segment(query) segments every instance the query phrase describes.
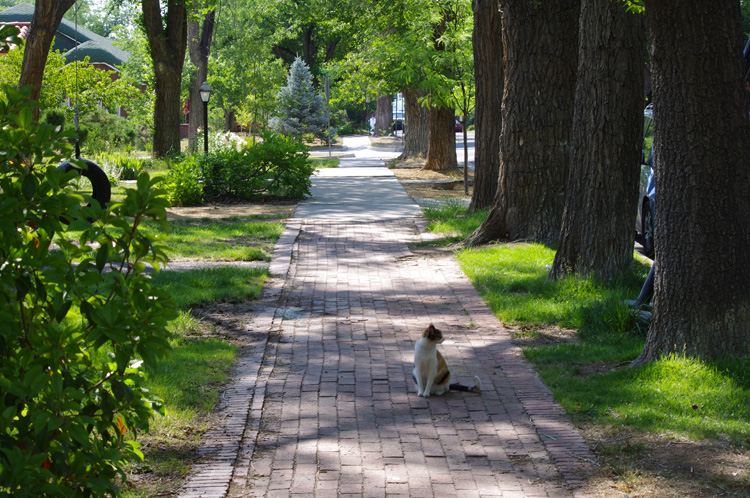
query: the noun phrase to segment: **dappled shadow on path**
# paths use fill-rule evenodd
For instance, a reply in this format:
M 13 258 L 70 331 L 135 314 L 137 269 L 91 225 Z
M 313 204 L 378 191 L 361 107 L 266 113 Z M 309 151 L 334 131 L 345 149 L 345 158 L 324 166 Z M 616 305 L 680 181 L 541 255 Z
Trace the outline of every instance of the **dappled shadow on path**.
M 537 496 L 573 496 L 568 488 L 580 485 L 593 457 L 558 405 L 470 285 L 453 264 L 413 257 L 405 243 L 416 235 L 412 221 L 398 220 L 389 222 L 349 223 L 306 223 L 302 229 L 277 316 L 281 317 L 268 342 L 263 362 L 268 368 L 262 411 L 248 475 L 235 479 L 230 495 L 275 493 L 384 495 L 393 493 L 433 496 L 472 494 L 528 493 Z M 414 341 L 430 322 L 443 330 L 447 340 L 441 347 L 456 380 L 471 384 L 474 374 L 482 380 L 482 393 L 452 393 L 428 399 L 417 397 L 411 376 Z

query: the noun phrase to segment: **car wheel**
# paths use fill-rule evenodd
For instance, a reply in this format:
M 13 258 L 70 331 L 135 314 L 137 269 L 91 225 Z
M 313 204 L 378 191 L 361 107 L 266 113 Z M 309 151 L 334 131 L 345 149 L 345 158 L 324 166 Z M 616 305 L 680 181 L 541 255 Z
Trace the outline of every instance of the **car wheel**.
M 86 164 L 86 168 L 81 168 L 68 161 L 61 164 L 58 168 L 68 172 L 72 169 L 77 170 L 84 177 L 88 179 L 91 184 L 92 190 L 92 198 L 98 202 L 103 209 L 111 199 L 111 187 L 107 175 L 97 164 L 92 161 L 84 159 L 79 159 Z
M 642 224 L 643 246 L 644 252 L 649 258 L 653 258 L 654 254 L 654 220 L 652 211 L 650 207 L 650 203 L 646 201 L 643 208 L 642 215 Z

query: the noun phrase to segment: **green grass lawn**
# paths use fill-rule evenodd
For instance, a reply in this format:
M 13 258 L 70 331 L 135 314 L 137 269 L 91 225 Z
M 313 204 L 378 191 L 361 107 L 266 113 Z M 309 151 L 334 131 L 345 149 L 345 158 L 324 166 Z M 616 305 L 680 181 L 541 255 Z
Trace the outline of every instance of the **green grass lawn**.
M 170 258 L 184 258 L 214 261 L 270 261 L 275 242 L 283 232 L 284 224 L 280 222 L 264 222 L 252 217 L 242 217 L 229 219 L 211 220 L 173 220 L 169 222 L 170 230 L 166 235 L 170 252 Z M 159 230 L 157 225 L 150 223 L 146 225 L 151 232 Z
M 325 157 L 310 157 L 308 160 L 314 165 L 315 169 L 332 168 L 339 167 L 340 159 L 336 157 L 329 158 Z
M 722 441 L 741 451 L 750 445 L 750 357 L 718 363 L 674 356 L 636 368 L 627 366 L 642 350 L 649 325 L 623 301 L 637 297 L 649 267 L 637 258 L 629 270 L 611 283 L 573 277 L 558 281 L 548 280 L 549 268 L 554 259 L 555 249 L 532 243 L 511 243 L 460 250 L 456 254 L 463 270 L 498 318 L 512 329 L 517 342 L 573 421 L 599 433 L 613 434 L 625 431 L 654 438 L 687 438 L 693 441 Z M 445 236 L 438 244 L 466 238 L 481 222 L 452 207 L 424 211 L 432 230 Z M 746 473 L 736 479 L 721 481 L 718 489 L 730 489 L 737 497 L 750 490 L 750 477 Z M 554 340 L 554 334 L 545 334 L 556 328 L 574 329 L 574 340 Z M 645 459 L 649 451 L 626 445 L 607 457 L 617 462 L 628 451 L 640 451 Z
M 175 299 L 180 309 L 180 316 L 170 324 L 172 351 L 148 375 L 146 386 L 154 395 L 163 399 L 166 407 L 166 416 L 154 416 L 149 433 L 137 435 L 146 461 L 129 463 L 127 471 L 129 480 L 122 491 L 125 498 L 142 498 L 173 493 L 188 473 L 202 434 L 208 428 L 209 418 L 217 400 L 220 386 L 225 382 L 237 355 L 237 346 L 226 340 L 215 324 L 202 322 L 191 313 L 192 308 L 218 302 L 239 303 L 258 298 L 268 274 L 268 270 L 231 267 L 216 267 L 185 271 L 163 271 L 153 274 L 153 284 L 166 289 Z M 171 222 L 170 247 L 173 256 L 197 258 L 202 260 L 215 259 L 245 260 L 252 259 L 268 260 L 274 244 L 285 228 L 279 223 L 269 223 L 243 217 L 219 220 L 183 220 Z M 263 249 L 257 256 L 249 256 L 248 247 Z M 158 231 L 157 225 L 148 225 L 149 230 Z

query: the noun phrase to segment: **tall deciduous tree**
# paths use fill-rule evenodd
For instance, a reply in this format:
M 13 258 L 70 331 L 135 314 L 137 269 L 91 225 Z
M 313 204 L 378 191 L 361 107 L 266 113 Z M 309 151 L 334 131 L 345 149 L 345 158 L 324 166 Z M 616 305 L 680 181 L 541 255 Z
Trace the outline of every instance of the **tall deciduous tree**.
M 476 87 L 475 136 L 475 161 L 474 188 L 469 209 L 473 211 L 491 206 L 496 195 L 500 161 L 499 143 L 502 123 L 501 117 L 502 99 L 504 85 L 502 35 L 501 17 L 497 0 L 473 0 L 474 24 L 473 47 Z
M 691 3 L 689 8 L 672 0 L 645 0 L 654 88 L 654 139 L 656 184 L 655 235 L 655 273 L 653 317 L 645 347 L 635 364 L 673 353 L 709 358 L 747 355 L 750 351 L 750 206 L 748 200 L 750 180 L 750 128 L 745 100 L 739 4 L 736 0 Z
M 610 279 L 633 263 L 633 222 L 635 215 L 642 142 L 643 112 L 643 33 L 641 16 L 627 11 L 627 6 L 620 0 L 582 0 L 580 23 L 580 41 L 573 127 L 571 168 L 566 190 L 566 199 L 560 241 L 551 273 L 553 278 L 562 277 L 570 273 L 596 274 Z
M 385 136 L 390 134 L 393 122 L 393 108 L 392 104 L 393 100 L 393 96 L 389 94 L 377 97 L 375 117 L 376 119 L 374 133 L 375 136 Z
M 197 12 L 188 20 L 188 51 L 191 62 L 195 67 L 195 71 L 191 78 L 191 87 L 189 93 L 189 127 L 188 142 L 190 150 L 196 150 L 198 146 L 198 139 L 197 128 L 204 126 L 204 107 L 200 98 L 199 89 L 203 82 L 208 80 L 208 66 L 211 43 L 213 38 L 216 10 L 212 8 L 204 14 Z
M 48 56 L 56 31 L 60 24 L 64 15 L 74 4 L 76 0 L 36 0 L 34 6 L 34 12 L 26 39 L 24 57 L 18 87 L 31 86 L 31 100 L 37 100 L 40 94 L 44 70 Z M 38 117 L 39 108 L 34 108 L 33 113 Z
M 471 20 L 469 5 L 465 0 L 447 0 L 436 3 L 432 28 L 432 51 L 425 59 L 431 62 L 422 69 L 424 76 L 420 85 L 427 90 L 430 104 L 429 138 L 427 156 L 423 170 L 452 170 L 458 168 L 456 153 L 455 120 L 455 88 L 462 83 L 461 78 L 467 71 L 460 65 L 471 62 L 461 57 L 460 53 L 468 44 L 461 44 Z
M 405 111 L 406 125 L 404 136 L 404 149 L 398 160 L 408 160 L 414 158 L 418 158 L 422 159 L 426 158 L 429 139 L 429 126 L 430 112 L 429 107 L 420 104 L 419 100 L 424 96 L 424 92 L 407 85 L 403 90 Z
M 501 0 L 505 60 L 505 86 L 502 111 L 501 164 L 497 193 L 488 217 L 467 241 L 467 245 L 477 245 L 500 239 L 531 239 L 546 243 L 554 242 L 558 239 L 564 204 L 564 192 L 570 156 L 570 131 L 572 124 L 577 59 L 579 2 L 575 0 L 554 0 L 539 2 L 524 0 Z
M 153 153 L 157 158 L 180 152 L 181 92 L 181 80 L 187 44 L 187 15 L 188 7 L 185 0 L 166 0 L 166 8 L 162 17 L 162 6 L 160 0 L 142 0 L 143 24 L 149 43 L 149 47 L 154 69 L 155 89 Z

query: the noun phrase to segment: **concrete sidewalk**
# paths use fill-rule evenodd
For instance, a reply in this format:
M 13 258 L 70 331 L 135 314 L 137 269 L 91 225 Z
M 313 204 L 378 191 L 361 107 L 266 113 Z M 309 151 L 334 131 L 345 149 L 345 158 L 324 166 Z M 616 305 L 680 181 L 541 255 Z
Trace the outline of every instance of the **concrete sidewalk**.
M 421 240 L 424 227 L 419 211 L 387 168 L 369 158 L 356 157 L 313 178 L 313 197 L 299 205 L 296 215 L 277 245 L 271 266 L 272 278 L 247 334 L 258 343 L 239 359 L 234 380 L 225 390 L 219 414 L 224 423 L 204 436 L 203 463 L 196 465 L 180 497 L 298 496 L 572 497 L 596 460 L 582 438 L 452 258 L 422 258 L 412 253 L 407 244 Z M 414 342 L 431 322 L 444 331 L 447 339 L 441 348 L 457 380 L 470 384 L 475 374 L 483 381 L 481 394 L 454 392 L 426 399 L 417 396 L 411 376 Z

